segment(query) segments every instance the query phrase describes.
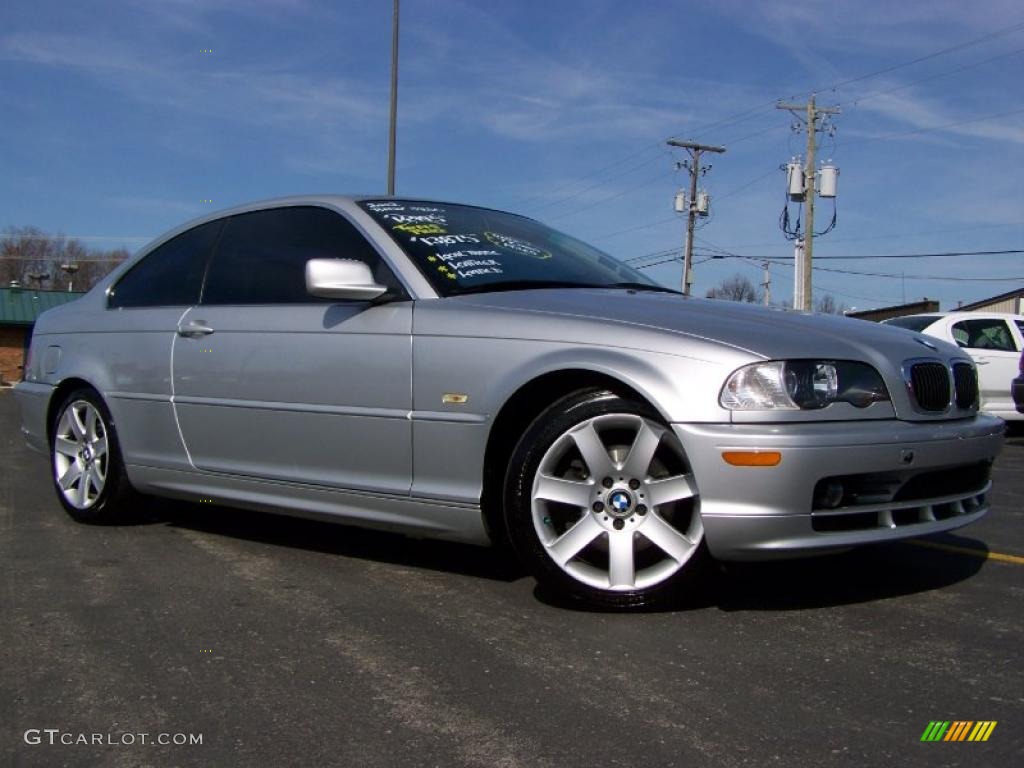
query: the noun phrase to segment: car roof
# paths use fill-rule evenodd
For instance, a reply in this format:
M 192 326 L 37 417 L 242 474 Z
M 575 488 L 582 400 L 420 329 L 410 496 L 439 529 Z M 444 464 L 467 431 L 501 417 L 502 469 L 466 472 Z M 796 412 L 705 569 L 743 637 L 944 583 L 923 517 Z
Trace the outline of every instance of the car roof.
M 990 318 L 1019 319 L 1024 319 L 1024 315 L 1012 313 L 991 311 L 982 311 L 954 311 L 931 313 L 918 313 L 910 315 L 899 316 L 901 317 L 926 317 L 933 318 L 937 320 L 943 318 L 964 319 L 988 317 Z M 900 319 L 898 318 L 889 318 L 892 319 Z
M 383 201 L 436 204 L 437 205 L 456 205 L 487 210 L 500 210 L 471 204 L 424 197 L 391 196 L 384 194 L 309 194 L 269 198 L 209 212 L 182 223 L 145 244 L 137 253 L 148 252 L 164 242 L 179 234 L 202 224 L 222 218 L 277 207 L 308 205 L 324 205 L 344 208 L 360 202 L 372 200 Z M 510 215 L 530 218 L 510 211 L 498 211 Z

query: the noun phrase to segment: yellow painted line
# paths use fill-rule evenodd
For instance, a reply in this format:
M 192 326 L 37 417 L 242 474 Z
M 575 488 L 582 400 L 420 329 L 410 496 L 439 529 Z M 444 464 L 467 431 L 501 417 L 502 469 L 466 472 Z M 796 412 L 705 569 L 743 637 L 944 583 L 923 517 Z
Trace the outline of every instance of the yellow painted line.
M 907 543 L 943 551 L 959 554 L 967 555 L 1009 563 L 1024 565 L 1024 557 L 1020 556 L 946 544 L 937 542 L 919 539 L 909 539 Z

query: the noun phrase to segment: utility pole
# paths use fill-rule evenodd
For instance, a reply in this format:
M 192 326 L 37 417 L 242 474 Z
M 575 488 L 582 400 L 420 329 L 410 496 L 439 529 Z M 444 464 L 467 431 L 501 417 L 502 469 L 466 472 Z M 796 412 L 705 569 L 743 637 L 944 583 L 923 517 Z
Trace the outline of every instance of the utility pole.
M 387 185 L 387 194 L 390 196 L 395 194 L 395 157 L 397 109 L 398 73 L 399 17 L 399 0 L 394 0 L 393 11 L 391 79 L 389 135 Z
M 762 283 L 764 304 L 766 306 L 770 306 L 771 300 L 771 275 L 769 270 L 770 262 L 766 259 L 763 264 L 764 268 L 764 278 Z
M 814 210 L 816 186 L 816 134 L 823 129 L 820 123 L 822 116 L 841 113 L 839 107 L 817 107 L 813 93 L 806 104 L 797 104 L 779 103 L 776 108 L 791 111 L 804 123 L 807 136 L 806 164 L 804 169 L 805 191 L 805 232 L 802 243 L 797 243 L 797 254 L 800 259 L 796 264 L 795 275 L 794 308 L 808 311 L 812 310 L 812 267 L 814 224 Z M 802 295 L 798 296 L 798 291 L 802 286 Z M 804 111 L 806 116 L 801 116 L 799 111 Z
M 726 149 L 722 146 L 706 145 L 691 141 L 682 141 L 671 139 L 666 142 L 671 146 L 687 149 L 692 162 L 684 161 L 680 166 L 688 169 L 690 176 L 688 207 L 688 215 L 684 251 L 684 262 L 682 280 L 682 290 L 685 295 L 690 295 L 692 283 L 692 257 L 695 223 L 698 214 L 697 191 L 697 178 L 708 170 L 712 166 L 700 167 L 700 156 L 702 152 L 724 153 Z

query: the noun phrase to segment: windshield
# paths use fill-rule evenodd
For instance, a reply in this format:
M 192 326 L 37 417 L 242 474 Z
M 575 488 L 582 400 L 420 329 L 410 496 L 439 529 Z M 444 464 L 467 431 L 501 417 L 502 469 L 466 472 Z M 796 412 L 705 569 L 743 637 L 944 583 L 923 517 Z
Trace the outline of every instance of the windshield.
M 410 257 L 441 296 L 468 293 L 550 287 L 623 287 L 654 290 L 666 290 L 642 274 L 610 256 L 576 239 L 524 217 L 477 207 L 405 200 L 370 200 L 359 205 L 381 225 Z

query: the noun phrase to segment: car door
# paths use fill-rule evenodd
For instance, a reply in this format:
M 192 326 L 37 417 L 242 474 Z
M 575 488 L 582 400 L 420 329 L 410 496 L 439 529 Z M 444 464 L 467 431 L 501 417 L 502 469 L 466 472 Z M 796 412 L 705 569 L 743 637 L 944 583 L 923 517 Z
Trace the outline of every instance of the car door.
M 107 308 L 94 334 L 83 334 L 76 346 L 96 345 L 91 357 L 104 360 L 110 386 L 103 393 L 114 416 L 126 464 L 188 470 L 189 465 L 174 417 L 172 402 L 171 358 L 178 322 L 188 308 L 197 303 L 209 254 L 220 232 L 223 222 L 213 221 L 190 229 L 170 238 L 146 254 L 107 290 Z
M 950 328 L 951 334 L 958 345 L 967 350 L 977 365 L 981 400 L 981 409 L 995 413 L 1015 411 L 1011 393 L 1011 382 L 1017 376 L 1020 357 L 1020 349 L 1008 323 L 1004 318 L 980 317 L 955 321 Z
M 317 485 L 407 495 L 411 484 L 411 343 L 412 305 L 392 272 L 358 230 L 337 212 L 309 205 L 259 210 L 228 218 L 209 265 L 200 302 L 181 319 L 173 355 L 174 405 L 191 463 L 200 470 Z M 367 261 L 378 281 L 390 286 L 398 300 L 386 303 L 328 300 L 312 297 L 305 291 L 304 270 L 308 259 L 336 257 Z

